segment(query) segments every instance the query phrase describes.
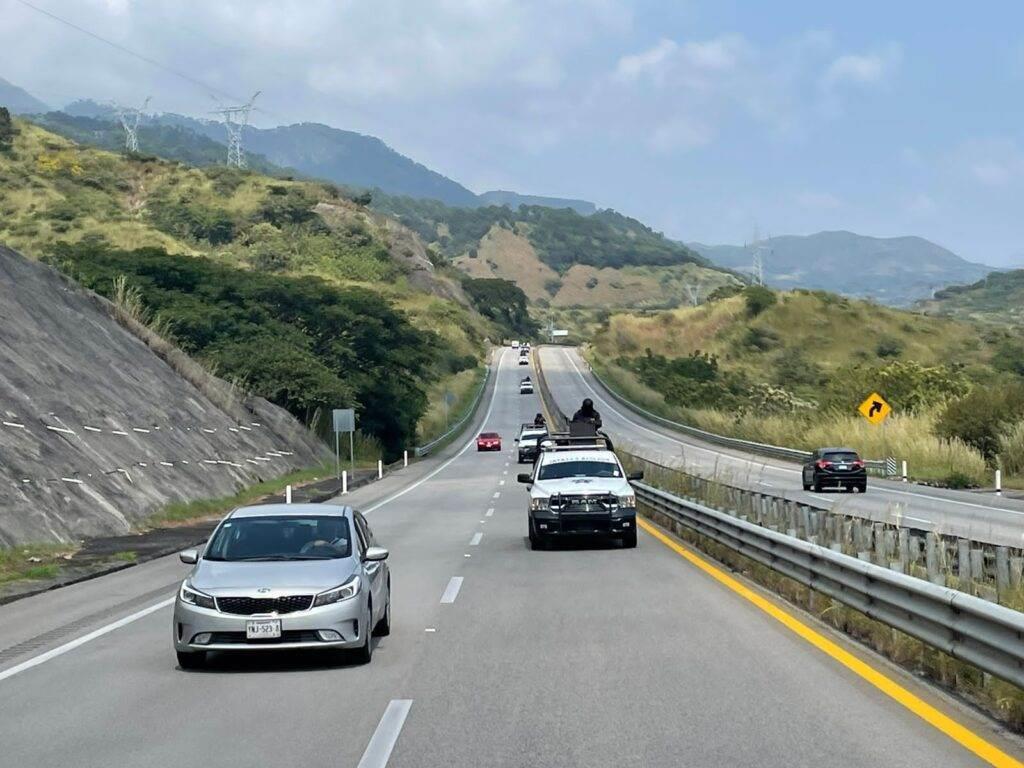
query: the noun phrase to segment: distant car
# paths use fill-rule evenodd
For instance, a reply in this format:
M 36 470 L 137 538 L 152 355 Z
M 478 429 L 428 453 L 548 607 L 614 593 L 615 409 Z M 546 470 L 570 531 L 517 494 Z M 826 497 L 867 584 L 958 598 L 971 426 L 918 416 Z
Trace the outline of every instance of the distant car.
M 480 434 L 477 439 L 477 451 L 501 451 L 501 438 L 499 434 L 494 432 L 486 432 Z
M 847 448 L 822 448 L 813 452 L 808 462 L 802 468 L 802 484 L 805 491 L 821 492 L 827 488 L 838 488 L 862 493 L 866 491 L 867 477 L 865 463 L 855 450 Z
M 519 359 L 518 363 L 520 366 L 529 365 L 529 357 L 526 355 L 521 355 Z
M 201 666 L 210 651 L 263 651 L 275 649 L 352 649 L 362 664 L 372 660 L 372 635 L 389 635 L 391 623 L 391 588 L 387 549 L 379 546 L 363 515 L 349 507 L 324 504 L 271 504 L 238 508 L 223 519 L 202 551 L 194 549 L 180 553 L 181 561 L 194 566 L 178 590 L 173 611 L 172 636 L 179 666 L 186 670 Z
M 532 381 L 528 379 L 524 379 L 520 384 L 520 394 L 534 394 L 534 387 Z

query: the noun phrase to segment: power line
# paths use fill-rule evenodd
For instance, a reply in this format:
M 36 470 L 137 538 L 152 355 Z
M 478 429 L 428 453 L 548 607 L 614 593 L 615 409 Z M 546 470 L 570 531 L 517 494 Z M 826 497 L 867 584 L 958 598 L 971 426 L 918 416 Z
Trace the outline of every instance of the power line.
M 104 37 L 81 26 L 57 15 L 26 0 L 15 0 L 20 4 L 59 23 L 88 36 L 120 52 L 133 57 L 176 76 L 210 93 L 217 94 L 237 102 L 242 101 L 238 97 L 209 84 L 189 74 Z M 258 110 L 265 114 L 272 115 L 264 110 Z

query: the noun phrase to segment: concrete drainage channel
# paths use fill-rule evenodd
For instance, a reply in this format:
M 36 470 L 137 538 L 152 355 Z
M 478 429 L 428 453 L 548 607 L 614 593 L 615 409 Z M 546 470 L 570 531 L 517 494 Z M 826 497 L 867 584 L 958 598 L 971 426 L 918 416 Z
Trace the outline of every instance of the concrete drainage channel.
M 197 545 L 206 541 L 219 521 L 220 515 L 216 519 L 201 521 L 194 524 L 153 529 L 143 533 L 90 539 L 61 569 L 61 574 L 53 580 L 14 583 L 0 587 L 0 605 L 123 570 Z M 357 469 L 345 484 L 350 492 L 384 478 L 393 472 L 432 455 L 446 446 L 470 425 L 492 380 L 491 368 L 488 364 L 483 381 L 465 415 L 444 434 L 426 444 L 405 452 L 403 458 L 386 465 L 378 463 L 378 469 Z M 292 503 L 322 503 L 342 494 L 343 480 L 332 477 L 290 489 Z M 285 503 L 286 491 L 265 497 L 257 503 Z M 137 555 L 133 561 L 123 562 L 112 559 L 117 553 L 133 552 Z

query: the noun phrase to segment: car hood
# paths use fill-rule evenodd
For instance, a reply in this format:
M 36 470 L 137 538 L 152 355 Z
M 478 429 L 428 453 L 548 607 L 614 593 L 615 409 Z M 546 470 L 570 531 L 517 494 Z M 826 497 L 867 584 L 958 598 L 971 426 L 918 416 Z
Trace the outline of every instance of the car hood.
M 586 495 L 591 494 L 613 493 L 620 496 L 633 493 L 631 486 L 624 478 L 567 478 L 556 480 L 543 480 L 534 484 L 533 489 L 534 493 L 548 496 L 558 494 Z
M 357 569 L 356 558 L 351 557 L 330 560 L 250 562 L 229 562 L 200 560 L 188 580 L 196 589 L 215 596 L 234 594 L 256 594 L 256 590 L 269 588 L 270 592 L 260 592 L 259 596 L 272 597 L 283 594 L 312 593 L 324 591 L 344 583 Z

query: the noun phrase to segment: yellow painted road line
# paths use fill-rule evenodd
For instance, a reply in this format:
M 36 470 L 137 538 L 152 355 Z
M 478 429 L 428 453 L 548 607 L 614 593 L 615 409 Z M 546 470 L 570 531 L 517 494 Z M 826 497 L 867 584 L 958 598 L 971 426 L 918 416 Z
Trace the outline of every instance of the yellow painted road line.
M 1024 768 L 1024 763 L 1007 754 L 975 733 L 927 703 L 895 681 L 866 663 L 780 607 L 744 585 L 739 581 L 669 536 L 647 521 L 638 519 L 638 523 L 645 531 L 720 583 L 744 598 L 808 642 L 840 663 L 956 742 L 991 765 L 1001 768 Z

